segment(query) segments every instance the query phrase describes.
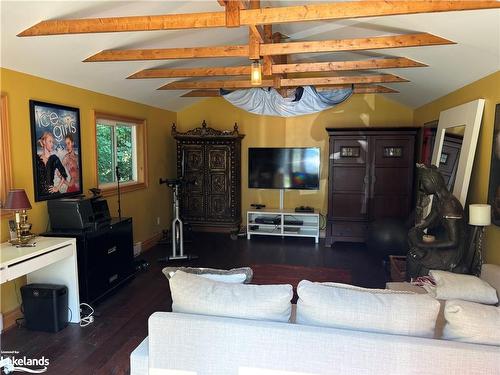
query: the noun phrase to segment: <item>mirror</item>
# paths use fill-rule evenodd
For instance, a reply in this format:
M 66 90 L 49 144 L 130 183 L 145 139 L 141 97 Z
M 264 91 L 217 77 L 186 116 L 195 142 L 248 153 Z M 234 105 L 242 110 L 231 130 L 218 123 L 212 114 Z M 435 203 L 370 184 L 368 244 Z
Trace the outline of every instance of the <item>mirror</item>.
M 439 119 L 435 142 L 432 153 L 431 164 L 438 166 L 444 170 L 448 161 L 451 166 L 453 159 L 448 159 L 450 156 L 450 143 L 452 138 L 456 140 L 461 139 L 460 151 L 458 157 L 458 163 L 454 172 L 452 167 L 449 177 L 453 187 L 452 192 L 464 207 L 465 205 L 469 184 L 481 122 L 485 100 L 479 99 L 474 101 L 457 106 L 441 112 Z M 449 142 L 445 145 L 445 141 L 447 134 Z M 441 166 L 442 161 L 447 162 Z
M 447 185 L 449 191 L 453 191 L 457 172 L 459 159 L 465 131 L 465 125 L 458 126 L 445 129 L 445 134 L 439 161 L 439 169 L 443 176 Z M 424 124 L 420 163 L 430 165 L 437 132 L 438 120 Z

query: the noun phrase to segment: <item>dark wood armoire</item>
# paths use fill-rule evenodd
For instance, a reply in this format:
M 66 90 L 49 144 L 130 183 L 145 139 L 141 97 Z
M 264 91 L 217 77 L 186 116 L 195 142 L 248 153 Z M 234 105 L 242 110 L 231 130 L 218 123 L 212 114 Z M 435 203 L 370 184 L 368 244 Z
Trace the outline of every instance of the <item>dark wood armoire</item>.
M 396 218 L 406 221 L 410 214 L 414 200 L 415 142 L 417 131 L 413 129 L 352 129 L 344 130 L 328 128 L 329 138 L 329 167 L 327 228 L 325 246 L 331 246 L 335 241 L 358 242 L 365 242 L 369 223 L 380 218 Z
M 177 170 L 178 176 L 184 176 L 188 182 L 183 191 L 180 204 L 181 216 L 185 222 L 189 224 L 194 231 L 205 231 L 228 232 L 239 229 L 241 222 L 241 141 L 244 135 L 240 134 L 236 123 L 233 130 L 221 131 L 208 127 L 204 120 L 202 126 L 183 133 L 177 131 L 174 123 L 172 130 L 172 134 L 177 143 Z

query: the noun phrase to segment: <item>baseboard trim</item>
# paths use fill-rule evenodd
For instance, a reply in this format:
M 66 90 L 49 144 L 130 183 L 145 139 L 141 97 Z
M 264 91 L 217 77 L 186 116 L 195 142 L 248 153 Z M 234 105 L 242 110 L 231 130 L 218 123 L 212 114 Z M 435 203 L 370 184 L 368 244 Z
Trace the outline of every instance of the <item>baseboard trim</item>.
M 142 242 L 142 244 L 141 253 L 142 253 L 150 249 L 156 245 L 162 238 L 163 237 L 163 233 L 161 232 L 154 235 L 154 236 Z
M 14 309 L 7 312 L 3 313 L 3 328 L 2 332 L 3 332 L 15 326 L 16 324 L 16 320 L 23 317 L 20 306 L 19 306 L 15 308 Z

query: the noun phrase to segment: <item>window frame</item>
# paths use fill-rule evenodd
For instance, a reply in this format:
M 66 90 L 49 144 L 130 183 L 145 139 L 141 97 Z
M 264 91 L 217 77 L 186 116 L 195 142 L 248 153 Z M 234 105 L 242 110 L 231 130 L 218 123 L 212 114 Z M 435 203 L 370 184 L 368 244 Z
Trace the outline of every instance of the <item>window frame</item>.
M 98 188 L 102 190 L 102 195 L 105 197 L 117 194 L 117 183 L 99 184 L 98 157 L 97 130 L 97 123 L 99 119 L 120 122 L 136 124 L 135 129 L 135 139 L 136 137 L 135 149 L 137 164 L 136 169 L 137 181 L 120 182 L 120 192 L 124 193 L 146 188 L 148 187 L 148 171 L 147 148 L 147 128 L 145 119 L 113 114 L 99 111 L 94 111 L 95 161 L 95 182 Z
M 0 95 L 0 130 L 1 148 L 0 165 L 1 173 L 0 177 L 1 181 L 0 196 L 0 208 L 5 202 L 3 200 L 7 198 L 8 192 L 13 186 L 12 173 L 11 146 L 10 145 L 10 134 L 8 110 L 8 99 L 6 94 L 2 93 Z M 0 209 L 0 217 L 2 218 L 7 217 L 12 215 L 12 211 L 8 210 Z M 1 190 L 5 187 L 5 191 Z

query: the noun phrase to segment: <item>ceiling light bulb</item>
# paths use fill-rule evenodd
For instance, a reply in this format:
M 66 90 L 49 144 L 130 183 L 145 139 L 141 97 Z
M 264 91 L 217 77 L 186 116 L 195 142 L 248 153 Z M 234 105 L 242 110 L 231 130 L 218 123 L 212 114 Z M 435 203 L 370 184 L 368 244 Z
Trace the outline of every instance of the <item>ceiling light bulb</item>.
M 254 60 L 254 61 L 251 65 L 251 84 L 254 85 L 261 85 L 262 83 L 262 74 L 261 65 L 259 60 Z

